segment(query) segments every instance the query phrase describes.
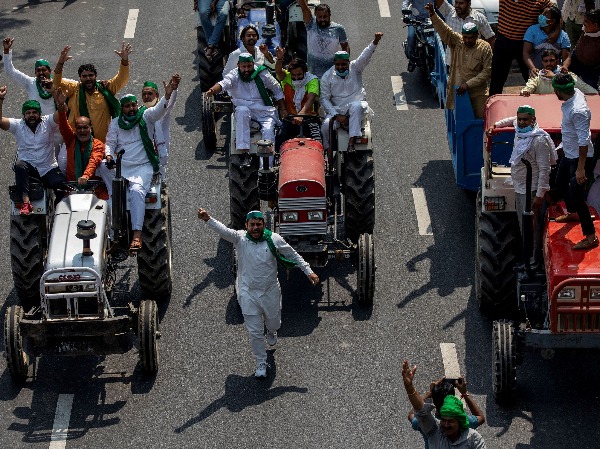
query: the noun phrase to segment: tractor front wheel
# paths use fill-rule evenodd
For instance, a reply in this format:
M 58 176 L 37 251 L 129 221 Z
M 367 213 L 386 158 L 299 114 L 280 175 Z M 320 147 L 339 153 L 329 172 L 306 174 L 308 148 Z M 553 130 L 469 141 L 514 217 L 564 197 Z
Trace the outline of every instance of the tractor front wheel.
M 509 404 L 514 401 L 516 394 L 516 376 L 517 354 L 517 342 L 513 322 L 506 320 L 493 321 L 493 356 L 492 360 L 493 366 L 493 389 L 496 402 L 503 404 Z
M 251 166 L 243 166 L 241 162 L 240 155 L 230 155 L 229 174 L 230 212 L 230 218 L 231 226 L 238 231 L 244 229 L 245 219 L 247 213 L 251 210 L 255 210 L 260 208 L 260 201 L 258 191 L 258 158 L 253 156 Z
M 12 215 L 10 225 L 10 243 L 11 265 L 15 290 L 24 309 L 28 311 L 34 306 L 40 306 L 40 280 L 44 270 L 44 252 L 42 236 L 45 217 L 41 215 L 32 215 L 28 216 Z
M 358 241 L 357 285 L 358 301 L 360 305 L 368 306 L 373 304 L 375 285 L 375 261 L 373 235 L 369 234 L 361 234 Z
M 372 234 L 374 229 L 375 217 L 375 194 L 374 163 L 372 151 L 358 151 L 351 153 L 346 152 L 344 155 L 344 185 L 342 186 L 344 195 L 345 213 L 344 221 L 345 225 L 345 237 L 353 242 L 357 242 L 361 234 Z
M 24 314 L 22 307 L 13 305 L 8 308 L 5 316 L 4 333 L 5 353 L 9 372 L 14 382 L 21 383 L 26 380 L 28 373 L 29 358 L 24 350 L 23 341 L 20 329 L 20 324 Z
M 159 363 L 159 356 L 158 339 L 160 335 L 158 328 L 158 310 L 156 302 L 152 300 L 142 300 L 138 312 L 138 328 L 140 349 L 139 354 L 142 370 L 147 374 L 153 374 L 158 371 Z
M 217 140 L 215 124 L 215 117 L 212 108 L 213 99 L 203 94 L 202 99 L 201 124 L 204 144 L 206 150 L 214 151 L 217 143 Z

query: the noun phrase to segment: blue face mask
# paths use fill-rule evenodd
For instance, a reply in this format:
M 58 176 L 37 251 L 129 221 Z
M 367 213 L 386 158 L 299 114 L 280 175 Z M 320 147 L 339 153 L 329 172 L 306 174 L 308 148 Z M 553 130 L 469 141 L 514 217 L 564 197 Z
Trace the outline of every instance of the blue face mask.
M 338 76 L 343 77 L 347 76 L 349 74 L 349 70 L 347 68 L 345 71 L 341 72 L 337 70 L 335 70 L 335 72 Z
M 517 126 L 516 129 L 517 132 L 520 133 L 527 133 L 532 131 L 534 126 L 530 125 L 526 127 L 521 127 Z
M 548 24 L 548 19 L 545 15 L 541 14 L 538 17 L 538 24 L 542 27 L 546 27 Z

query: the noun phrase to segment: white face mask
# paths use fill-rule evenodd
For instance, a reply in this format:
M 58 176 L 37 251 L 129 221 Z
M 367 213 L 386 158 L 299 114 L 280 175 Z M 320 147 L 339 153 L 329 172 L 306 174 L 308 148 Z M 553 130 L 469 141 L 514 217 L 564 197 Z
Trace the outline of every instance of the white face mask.
M 154 106 L 158 103 L 158 98 L 157 98 L 150 102 L 144 102 L 144 106 L 147 106 L 145 107 L 150 108 Z
M 299 79 L 301 80 L 292 80 L 292 83 L 295 89 L 298 89 L 303 87 L 304 85 L 304 79 Z

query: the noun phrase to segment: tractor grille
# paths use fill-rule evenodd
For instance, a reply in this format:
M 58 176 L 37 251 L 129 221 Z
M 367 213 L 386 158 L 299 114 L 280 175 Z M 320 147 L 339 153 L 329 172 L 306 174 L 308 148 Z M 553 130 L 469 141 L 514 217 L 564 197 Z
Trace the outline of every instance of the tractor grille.
M 579 313 L 558 313 L 557 318 L 557 332 L 600 332 L 600 313 L 585 314 Z
M 278 202 L 278 206 L 280 211 L 310 210 L 324 210 L 326 207 L 326 197 L 301 197 L 299 198 L 280 198 Z
M 300 236 L 307 235 L 322 235 L 326 234 L 327 230 L 327 226 L 326 222 L 304 222 L 300 223 L 296 222 L 292 222 L 290 223 L 280 223 L 279 234 L 285 236 L 296 235 Z

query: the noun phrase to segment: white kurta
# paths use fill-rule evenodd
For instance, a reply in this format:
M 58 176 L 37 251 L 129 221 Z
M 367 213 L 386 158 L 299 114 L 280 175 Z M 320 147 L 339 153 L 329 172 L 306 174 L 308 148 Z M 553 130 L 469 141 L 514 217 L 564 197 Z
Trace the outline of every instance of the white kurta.
M 227 60 L 225 67 L 223 71 L 223 75 L 228 74 L 231 70 L 236 69 L 239 60 L 239 56 L 241 53 L 248 52 L 246 48 L 242 44 L 242 47 L 237 49 L 230 53 Z M 265 65 L 270 68 L 274 70 L 274 64 L 269 63 L 265 58 L 263 54 L 259 49 L 259 42 L 256 43 L 253 57 L 256 65 Z
M 26 125 L 24 119 L 19 119 L 9 118 L 9 125 L 8 132 L 14 135 L 17 145 L 17 155 L 18 159 L 28 162 L 38 170 L 40 176 L 44 176 L 50 170 L 58 166 L 55 154 L 54 147 L 55 135 L 59 133 L 58 124 L 54 122 L 53 115 L 44 115 L 34 132 Z

